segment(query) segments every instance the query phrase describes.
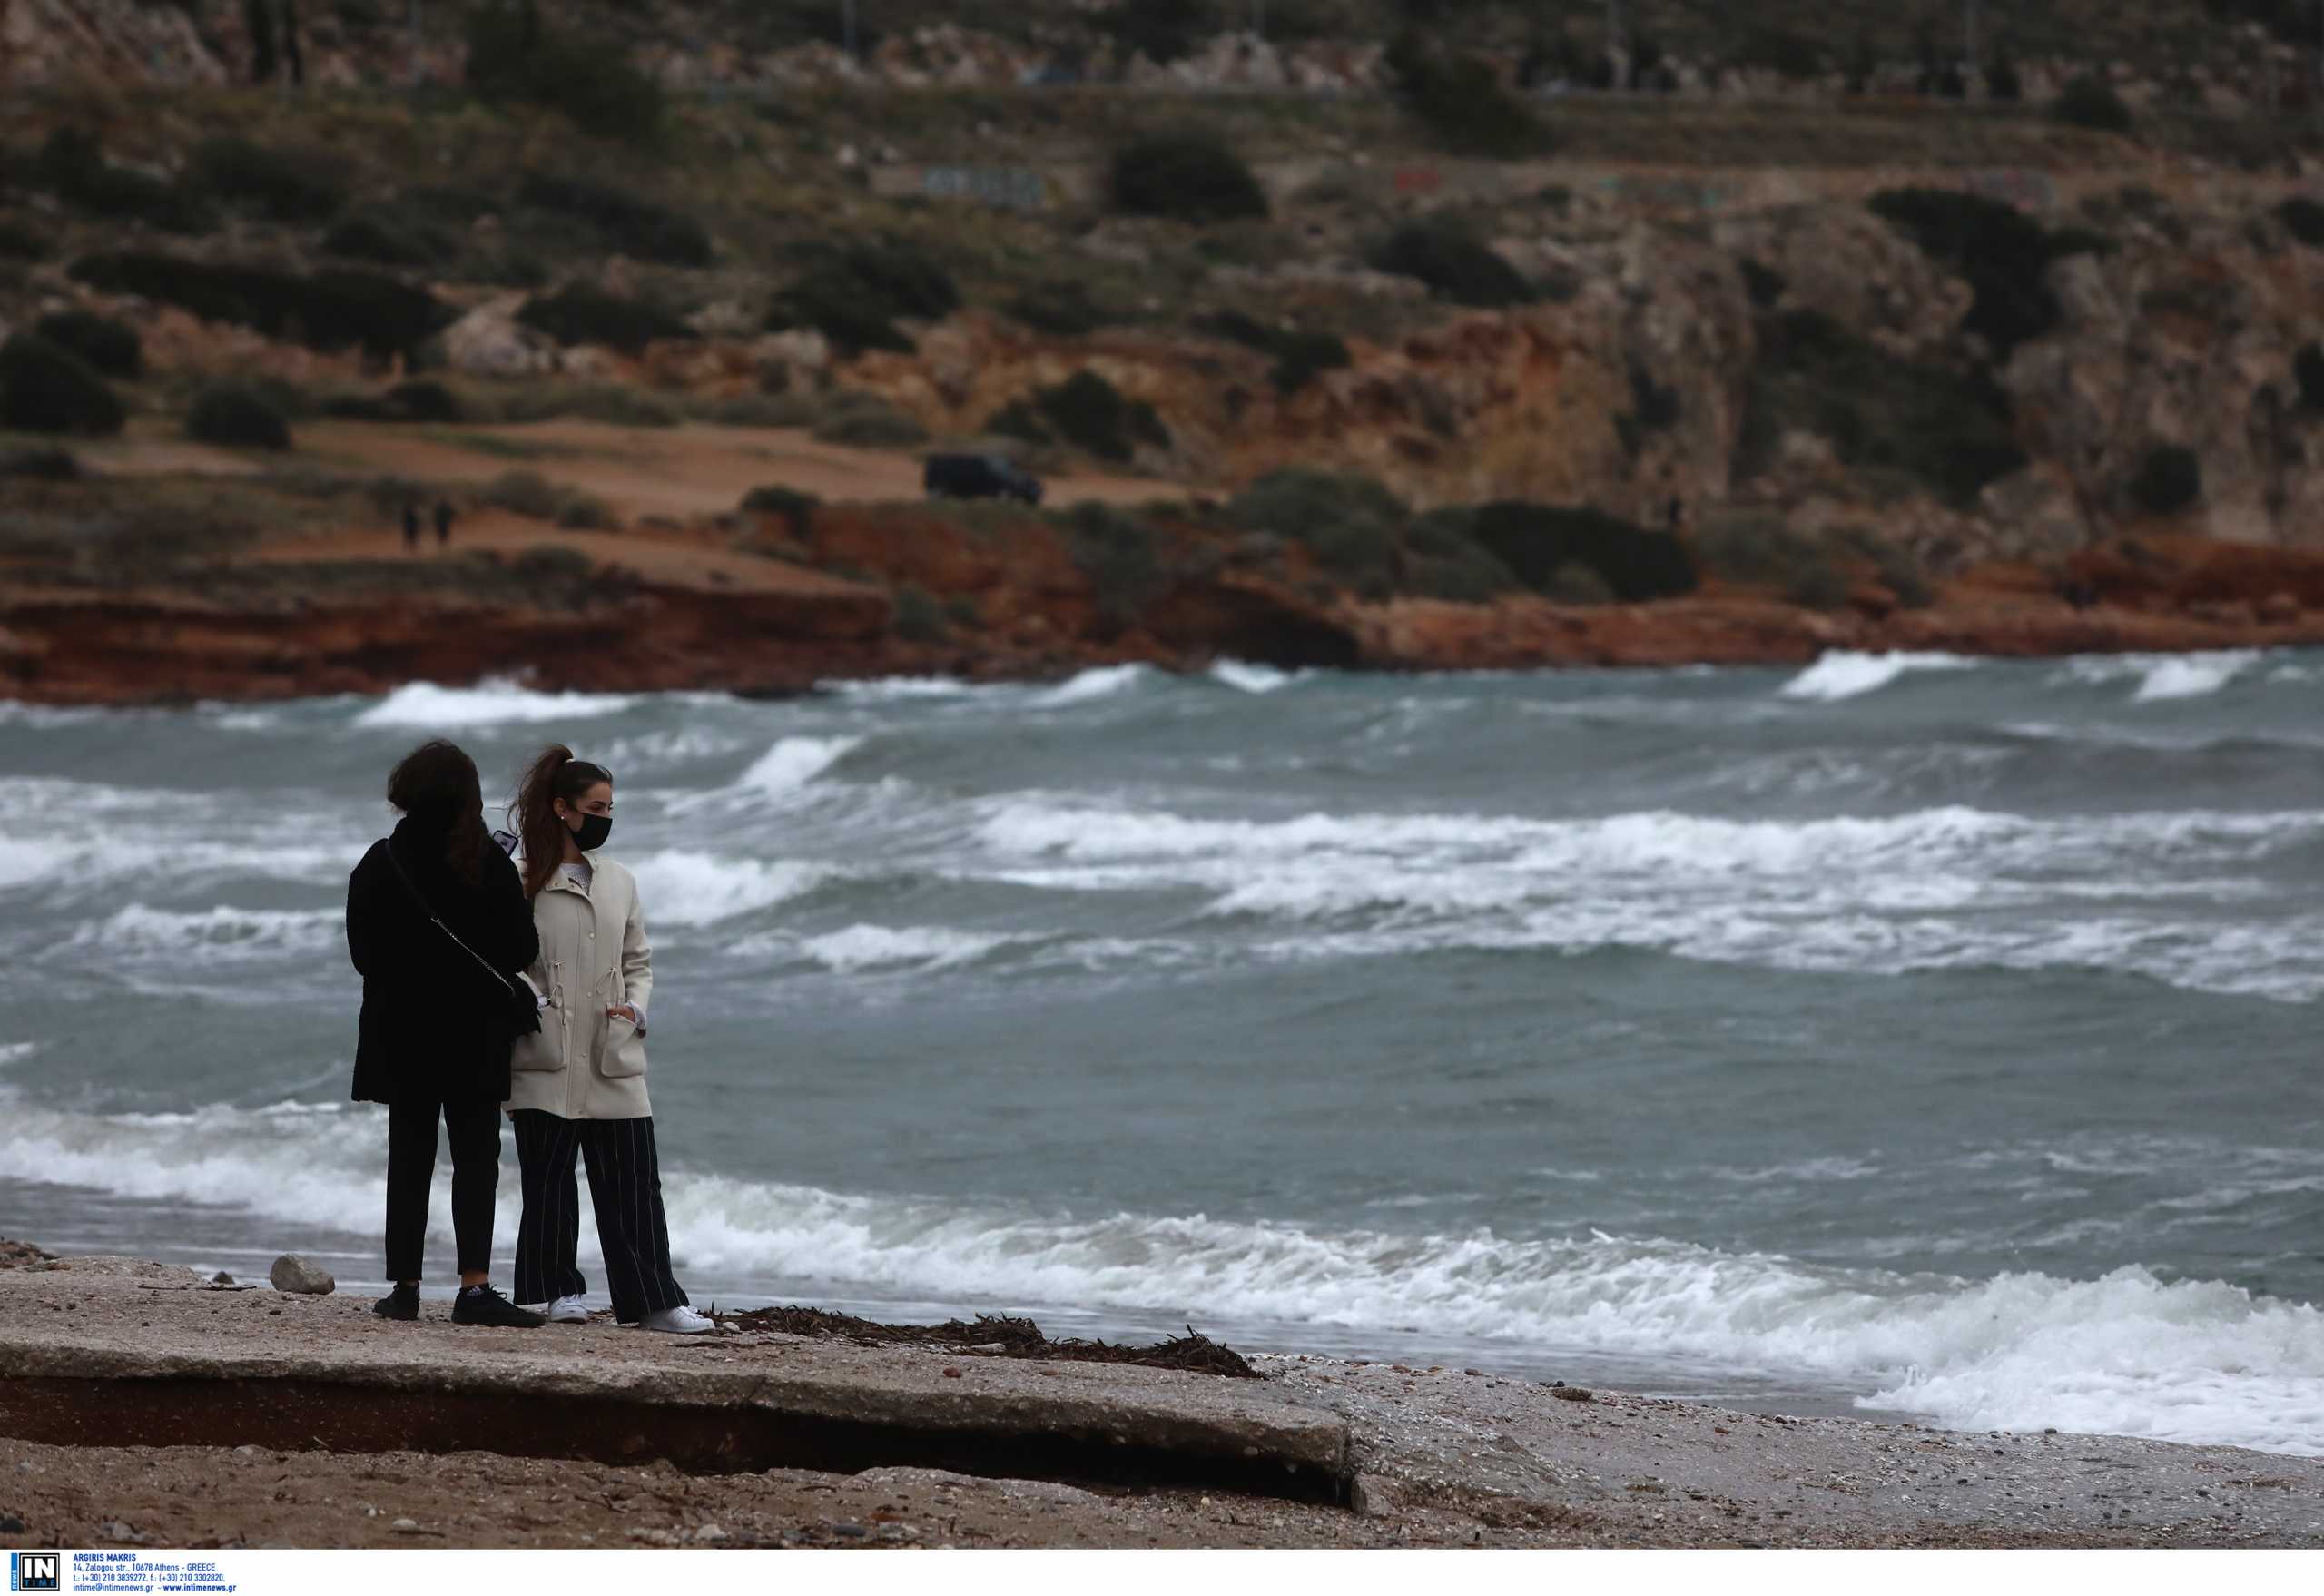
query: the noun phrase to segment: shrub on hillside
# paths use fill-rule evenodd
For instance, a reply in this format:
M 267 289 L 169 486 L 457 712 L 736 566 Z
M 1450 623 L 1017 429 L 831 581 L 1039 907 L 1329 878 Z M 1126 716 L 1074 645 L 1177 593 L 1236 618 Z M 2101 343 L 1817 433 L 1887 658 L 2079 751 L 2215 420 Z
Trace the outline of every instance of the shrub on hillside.
M 1534 298 L 1531 289 L 1513 267 L 1466 229 L 1448 221 L 1429 220 L 1404 224 L 1372 251 L 1367 261 L 1375 270 L 1418 279 L 1438 298 L 1466 306 L 1492 308 L 1525 304 Z
M 288 422 L 281 410 L 255 390 L 240 385 L 224 384 L 207 387 L 197 395 L 187 417 L 187 434 L 199 441 L 228 447 L 286 450 L 292 443 Z
M 1392 44 L 1386 57 L 1403 103 L 1446 150 L 1455 153 L 1492 159 L 1518 159 L 1543 153 L 1550 144 L 1548 133 L 1531 109 L 1506 92 L 1491 64 L 1466 53 L 1436 49 L 1415 31 L 1407 30 Z
M 2134 505 L 2150 514 L 2161 516 L 2173 515 L 2193 507 L 2202 496 L 2201 460 L 2191 448 L 2173 445 L 2161 445 L 2149 448 L 2142 458 L 2139 468 L 2125 487 Z
M 389 277 L 355 270 L 329 270 L 306 277 L 265 267 L 207 263 L 152 253 L 126 252 L 85 256 L 72 266 L 71 276 L 108 292 L 125 293 L 179 307 L 204 319 L 247 326 L 271 336 L 295 336 L 310 347 L 327 351 L 358 346 L 375 356 L 408 355 L 438 329 L 441 308 L 430 294 Z
M 1873 212 L 1906 232 L 1933 259 L 1965 278 L 1975 291 L 1975 300 L 1963 327 L 1985 338 L 1998 359 L 2005 360 L 2019 343 L 2043 335 L 2057 324 L 2062 310 L 2045 279 L 2049 265 L 2060 257 L 2096 248 L 2098 240 L 2079 232 L 2052 233 L 2008 203 L 1952 190 L 1914 188 L 1881 192 L 1868 204 Z
M 588 344 L 603 345 L 635 356 L 653 341 L 694 340 L 698 335 L 684 321 L 643 301 L 614 295 L 576 281 L 551 296 L 532 296 L 518 313 L 517 320 L 567 346 Z
M 1269 209 L 1264 191 L 1247 165 L 1229 147 L 1206 133 L 1189 132 L 1141 138 L 1118 149 L 1111 163 L 1109 186 L 1115 207 L 1125 212 L 1198 223 L 1268 216 Z
M 907 642 L 932 644 L 943 641 L 950 627 L 943 606 L 923 586 L 906 581 L 895 591 L 891 624 L 895 634 Z
M 1598 575 L 1620 602 L 1635 603 L 1675 596 L 1692 591 L 1699 583 L 1693 565 L 1679 538 L 1668 532 L 1651 531 L 1594 509 L 1502 501 L 1477 507 L 1472 515 L 1473 537 L 1528 586 L 1545 594 L 1572 580 L 1565 568 L 1576 565 Z
M 618 530 L 619 522 L 604 500 L 584 491 L 555 483 L 536 470 L 521 469 L 503 473 L 478 492 L 478 503 L 531 519 L 549 522 L 567 530 Z
M 918 419 L 874 395 L 849 396 L 848 402 L 839 402 L 812 429 L 811 435 L 818 440 L 848 447 L 870 448 L 910 448 L 929 441 L 928 430 Z
M 165 232 L 187 234 L 208 232 L 215 224 L 208 206 L 182 185 L 107 162 L 96 136 L 74 128 L 58 128 L 46 140 L 36 163 L 36 177 L 71 206 L 94 214 L 118 220 L 139 221 Z
M 1815 37 L 1780 26 L 1764 25 L 1753 28 L 1745 34 L 1731 58 L 1732 64 L 1740 68 L 1770 72 L 1790 81 L 1807 81 L 1822 76 L 1827 67 L 1824 49 Z
M 348 196 L 344 182 L 336 170 L 310 156 L 270 149 L 241 136 L 206 138 L 195 147 L 191 163 L 191 173 L 207 190 L 225 199 L 251 205 L 275 220 L 291 223 L 318 222 L 336 215 L 346 204 Z
M 519 186 L 518 200 L 527 206 L 574 216 L 586 222 L 621 252 L 637 259 L 682 267 L 706 267 L 713 262 L 713 245 L 707 232 L 695 220 L 670 208 L 607 185 L 579 177 L 527 172 Z
M 1116 319 L 1088 296 L 1087 290 L 1076 281 L 1041 284 L 1019 293 L 1001 308 L 1004 314 L 1034 330 L 1059 337 L 1086 336 Z
M 766 485 L 753 489 L 743 498 L 740 508 L 745 513 L 774 515 L 783 517 L 794 537 L 804 537 L 811 529 L 813 511 L 822 502 L 816 495 L 781 485 Z
M 1100 629 L 1112 635 L 1128 627 L 1167 583 L 1159 538 L 1153 527 L 1130 514 L 1087 501 L 1055 517 L 1075 564 L 1091 586 Z
M 1759 360 L 1752 369 L 1738 447 L 1737 472 L 1747 478 L 1769 468 L 1785 431 L 1797 429 L 1829 438 L 1840 460 L 1854 468 L 1901 471 L 1954 507 L 1967 508 L 1986 483 L 2023 466 L 2025 458 L 2015 441 L 2008 398 L 1987 375 L 1963 376 L 1944 368 L 1902 359 L 1848 331 L 1822 312 L 1802 310 L 1768 319 L 1761 325 Z
M 1333 472 L 1304 468 L 1289 468 L 1267 473 L 1236 494 L 1226 507 L 1229 520 L 1246 531 L 1273 533 L 1303 541 L 1337 523 L 1364 520 L 1393 529 L 1401 529 L 1410 514 L 1407 507 L 1380 482 L 1359 474 Z
M 593 37 L 545 24 L 531 1 L 487 0 L 468 15 L 467 83 L 483 100 L 522 100 L 560 112 L 587 134 L 635 143 L 649 141 L 661 133 L 665 98 L 658 83 L 637 66 L 626 47 L 613 40 Z
M 1172 442 L 1167 429 L 1149 403 L 1127 400 L 1110 382 L 1094 371 L 1082 370 L 1059 386 L 1039 391 L 1034 401 L 1048 427 L 1059 438 L 1103 459 L 1128 461 L 1139 442 L 1167 449 Z
M 101 436 L 120 432 L 125 419 L 122 406 L 99 373 L 72 350 L 36 334 L 18 332 L 0 345 L 0 427 L 21 431 Z
M 363 207 L 342 217 L 325 233 L 321 245 L 328 253 L 393 266 L 427 267 L 448 261 L 459 255 L 460 242 L 448 230 L 407 210 L 384 204 Z
M 2052 106 L 2053 114 L 2060 121 L 2074 126 L 2102 132 L 2128 133 L 2134 123 L 2129 107 L 2102 78 L 2086 74 L 2067 83 Z
M 910 353 L 913 341 L 893 324 L 899 319 L 940 320 L 960 305 L 957 285 L 944 266 L 914 245 L 901 241 L 867 241 L 812 252 L 802 275 L 776 298 L 767 320 L 772 330 L 807 327 L 821 331 L 842 354 L 852 355 L 873 349 Z
M 142 340 L 136 330 L 122 321 L 90 311 L 77 310 L 53 313 L 41 318 L 34 329 L 39 336 L 72 351 L 102 375 L 133 379 L 143 374 Z
M 1334 333 L 1317 331 L 1290 331 L 1270 327 L 1239 311 L 1225 310 L 1196 320 L 1195 329 L 1251 347 L 1275 359 L 1272 379 L 1278 391 L 1286 395 L 1296 392 L 1324 370 L 1344 369 L 1351 364 L 1352 356 L 1344 340 Z
M 464 419 L 463 410 L 456 396 L 441 382 L 425 379 L 398 384 L 382 395 L 346 394 L 326 399 L 320 408 L 323 414 L 334 418 L 391 423 L 455 423 Z
M 2324 204 L 2305 196 L 2292 196 L 2278 206 L 2276 213 L 2287 230 L 2298 242 L 2311 248 L 2324 248 Z
M 9 221 L 0 220 L 0 258 L 34 261 L 44 259 L 47 252 L 46 241 L 29 228 Z
M 54 482 L 70 482 L 81 480 L 84 474 L 76 458 L 67 450 L 50 448 L 18 450 L 0 455 L 0 477 Z

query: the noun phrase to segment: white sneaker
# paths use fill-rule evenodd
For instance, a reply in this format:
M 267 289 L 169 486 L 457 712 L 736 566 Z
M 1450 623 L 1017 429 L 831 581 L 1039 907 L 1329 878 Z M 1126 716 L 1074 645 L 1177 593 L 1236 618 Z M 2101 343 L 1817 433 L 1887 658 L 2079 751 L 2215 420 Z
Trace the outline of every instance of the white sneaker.
M 550 1302 L 519 1305 L 531 1312 L 542 1315 L 552 1323 L 586 1323 L 591 1315 L 582 1296 L 571 1296 Z
M 648 1314 L 639 1323 L 641 1328 L 666 1333 L 687 1335 L 709 1332 L 715 1328 L 714 1322 L 688 1306 L 684 1305 Z

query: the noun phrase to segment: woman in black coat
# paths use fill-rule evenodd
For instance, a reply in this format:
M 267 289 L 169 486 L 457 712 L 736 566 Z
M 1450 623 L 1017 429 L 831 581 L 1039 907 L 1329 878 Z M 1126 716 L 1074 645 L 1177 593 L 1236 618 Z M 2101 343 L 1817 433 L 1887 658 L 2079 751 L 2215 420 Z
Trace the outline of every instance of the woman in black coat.
M 510 1092 L 510 1054 L 519 1025 L 518 974 L 538 956 L 534 918 L 515 868 L 485 828 L 478 773 L 470 757 L 451 743 L 432 740 L 408 754 L 389 777 L 388 798 L 402 814 L 390 837 L 374 844 L 350 876 L 346 921 L 350 956 L 365 984 L 351 1097 L 389 1108 L 385 1241 L 389 1293 L 374 1310 L 389 1320 L 415 1320 L 439 1118 L 447 1128 L 453 1161 L 452 1200 L 461 1286 L 451 1310 L 454 1323 L 537 1327 L 544 1319 L 508 1302 L 487 1284 L 499 1157 L 499 1109 Z

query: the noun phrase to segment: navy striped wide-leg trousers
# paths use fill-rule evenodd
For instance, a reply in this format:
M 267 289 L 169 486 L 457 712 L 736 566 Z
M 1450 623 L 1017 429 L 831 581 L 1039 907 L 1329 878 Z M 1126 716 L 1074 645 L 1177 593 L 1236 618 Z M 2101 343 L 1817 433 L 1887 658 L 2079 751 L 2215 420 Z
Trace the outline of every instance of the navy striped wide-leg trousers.
M 586 1166 L 615 1315 L 625 1324 L 689 1302 L 673 1275 L 652 1118 L 573 1121 L 540 1110 L 520 1109 L 511 1115 L 520 1162 L 523 1200 L 515 1266 L 515 1299 L 532 1305 L 585 1294 L 588 1286 L 576 1263 L 579 1213 L 575 1162 L 577 1150 Z

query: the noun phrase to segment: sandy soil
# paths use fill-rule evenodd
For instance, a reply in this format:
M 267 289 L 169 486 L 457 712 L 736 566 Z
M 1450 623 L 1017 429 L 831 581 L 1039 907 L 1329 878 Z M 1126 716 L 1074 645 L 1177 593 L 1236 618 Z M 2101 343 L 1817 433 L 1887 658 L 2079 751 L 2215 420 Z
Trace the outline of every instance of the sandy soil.
M 297 449 L 289 457 L 265 457 L 200 445 L 140 426 L 117 441 L 91 443 L 75 450 L 92 469 L 129 476 L 193 472 L 241 476 L 292 464 L 353 474 L 397 476 L 445 484 L 478 484 L 522 468 L 599 496 L 626 518 L 659 516 L 681 518 L 732 511 L 753 488 L 777 483 L 834 502 L 911 501 L 922 498 L 921 452 L 860 449 L 818 442 L 807 431 L 690 424 L 674 428 L 630 428 L 576 419 L 520 425 L 405 426 L 348 421 L 303 422 L 296 429 Z M 1047 503 L 1067 506 L 1088 498 L 1119 505 L 1185 498 L 1190 490 L 1181 485 L 1130 477 L 1076 473 L 1046 478 Z

